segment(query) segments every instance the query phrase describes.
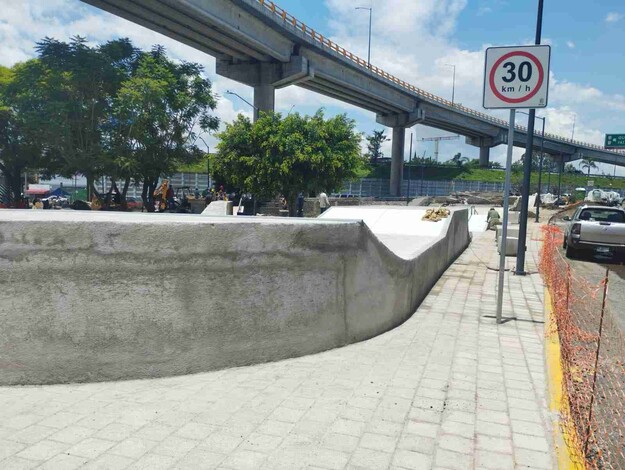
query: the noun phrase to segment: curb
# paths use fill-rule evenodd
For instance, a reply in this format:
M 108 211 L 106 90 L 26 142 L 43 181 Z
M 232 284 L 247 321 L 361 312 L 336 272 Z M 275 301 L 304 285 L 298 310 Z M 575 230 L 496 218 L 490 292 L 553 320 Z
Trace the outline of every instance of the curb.
M 553 431 L 553 441 L 555 449 L 557 468 L 561 470 L 586 470 L 585 460 L 583 454 L 577 445 L 580 441 L 574 426 L 570 421 L 561 417 L 571 416 L 568 398 L 563 392 L 563 372 L 561 364 L 561 354 L 558 330 L 555 324 L 555 317 L 553 313 L 552 297 L 547 287 L 545 287 L 545 349 L 549 402 Z

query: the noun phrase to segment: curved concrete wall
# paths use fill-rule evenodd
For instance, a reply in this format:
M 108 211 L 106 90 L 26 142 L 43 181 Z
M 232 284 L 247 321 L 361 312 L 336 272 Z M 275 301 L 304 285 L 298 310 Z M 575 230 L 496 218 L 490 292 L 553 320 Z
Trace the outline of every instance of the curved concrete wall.
M 0 384 L 35 384 L 108 380 L 176 375 L 276 360 L 313 353 L 369 338 L 406 321 L 450 262 L 464 250 L 469 240 L 466 210 L 455 212 L 446 222 L 446 231 L 412 260 L 400 259 L 381 243 L 362 222 L 321 220 L 211 218 L 177 215 L 166 216 L 35 211 L 1 211 L 0 221 Z

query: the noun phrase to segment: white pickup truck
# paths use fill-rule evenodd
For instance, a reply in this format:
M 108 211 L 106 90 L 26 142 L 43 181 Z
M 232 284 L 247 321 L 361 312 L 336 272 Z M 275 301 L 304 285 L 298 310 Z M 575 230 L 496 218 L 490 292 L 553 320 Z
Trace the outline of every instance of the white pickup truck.
M 625 210 L 612 207 L 584 205 L 578 208 L 572 217 L 565 216 L 564 220 L 568 222 L 565 231 L 563 246 L 566 250 L 566 256 L 572 258 L 584 251 L 593 251 L 606 254 L 625 254 Z

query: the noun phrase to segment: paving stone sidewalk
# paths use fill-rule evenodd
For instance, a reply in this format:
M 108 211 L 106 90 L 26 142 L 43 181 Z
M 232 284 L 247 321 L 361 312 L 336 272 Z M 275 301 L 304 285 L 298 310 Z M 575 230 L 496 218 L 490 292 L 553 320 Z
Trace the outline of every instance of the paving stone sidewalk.
M 498 265 L 493 232 L 475 235 L 471 246 L 446 272 L 417 311 L 405 324 L 371 340 L 319 354 L 275 363 L 172 378 L 96 384 L 0 388 L 0 468 L 87 469 L 349 469 L 554 469 L 544 369 L 543 285 L 539 274 L 510 278 L 506 289 L 505 316 L 515 315 L 517 319 L 496 327 L 494 320 L 497 273 L 492 268 Z M 528 270 L 536 272 L 538 230 L 534 227 L 528 251 Z

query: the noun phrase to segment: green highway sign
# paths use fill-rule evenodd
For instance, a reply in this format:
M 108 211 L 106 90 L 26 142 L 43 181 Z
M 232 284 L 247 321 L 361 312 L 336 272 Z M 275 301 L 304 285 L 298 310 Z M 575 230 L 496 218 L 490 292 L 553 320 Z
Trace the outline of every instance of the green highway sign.
M 615 149 L 625 149 L 625 134 L 606 134 L 605 139 L 605 148 L 610 149 L 610 148 Z

